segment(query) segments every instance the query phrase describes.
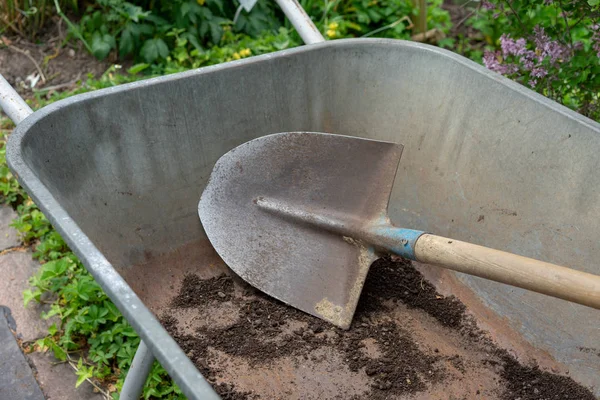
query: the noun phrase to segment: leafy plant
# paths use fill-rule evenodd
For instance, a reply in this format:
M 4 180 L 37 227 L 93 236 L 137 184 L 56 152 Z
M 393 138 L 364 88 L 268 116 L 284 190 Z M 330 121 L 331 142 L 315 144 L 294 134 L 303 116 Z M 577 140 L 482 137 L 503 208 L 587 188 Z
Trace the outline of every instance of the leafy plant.
M 1 136 L 0 143 L 0 195 L 5 203 L 17 205 L 23 201 L 26 196 L 24 192 L 20 187 L 18 183 L 10 171 L 6 163 L 6 136 Z
M 413 0 L 340 0 L 326 1 L 302 0 L 301 4 L 323 30 L 324 35 L 331 39 L 343 37 L 360 37 L 371 36 L 402 39 L 409 39 L 414 34 L 412 21 L 417 17 L 418 11 Z M 449 13 L 441 8 L 443 0 L 428 0 L 428 29 L 438 29 L 447 34 L 451 24 Z
M 36 342 L 39 349 L 52 351 L 57 359 L 64 361 L 72 354 L 77 354 L 79 358 L 76 369 L 78 377 L 77 386 L 87 379 L 92 379 L 116 392 L 121 386 L 126 373 L 130 366 L 140 340 L 136 333 L 77 258 L 68 248 L 56 231 L 49 229 L 47 222 L 28 226 L 21 223 L 15 224 L 24 237 L 34 237 L 40 240 L 34 256 L 44 262 L 38 273 L 30 279 L 31 289 L 24 291 L 24 301 L 25 305 L 32 301 L 42 302 L 43 295 L 51 298 L 50 310 L 41 316 L 46 319 L 57 318 L 58 322 L 50 327 L 48 336 Z M 156 366 L 144 391 L 145 397 L 160 395 L 167 399 L 179 398 L 181 393 L 160 366 Z M 19 209 L 19 221 L 36 220 L 41 213 L 34 205 Z
M 221 0 L 178 0 L 170 2 L 139 2 L 135 4 L 122 0 L 99 0 L 88 7 L 76 30 L 83 36 L 85 42 L 90 44 L 91 51 L 98 59 L 104 59 L 113 51 L 118 51 L 120 57 L 131 56 L 138 61 L 149 63 L 164 61 L 173 49 L 180 48 L 190 51 L 194 49 L 199 51 L 208 46 L 220 44 L 226 30 L 252 35 L 258 35 L 266 31 L 279 29 L 281 17 L 276 15 L 273 3 L 262 0 L 250 13 L 240 12 L 235 19 L 237 8 L 232 3 Z
M 485 1 L 472 23 L 492 38 L 493 49 L 486 51 L 483 57 L 483 62 L 488 68 L 511 78 L 532 89 L 593 119 L 600 119 L 600 108 L 598 94 L 600 87 L 600 11 L 597 1 L 555 0 L 502 0 L 491 2 Z
M 165 63 L 161 65 L 153 65 L 149 67 L 153 74 L 173 73 L 183 71 L 192 68 L 197 68 L 229 61 L 236 60 L 254 55 L 258 55 L 280 50 L 296 46 L 300 44 L 299 40 L 294 37 L 288 29 L 281 27 L 277 34 L 265 33 L 254 39 L 246 35 L 235 33 L 226 29 L 222 40 L 223 46 L 214 46 L 207 49 L 194 49 L 189 51 L 185 37 L 176 36 L 177 45 L 167 58 Z

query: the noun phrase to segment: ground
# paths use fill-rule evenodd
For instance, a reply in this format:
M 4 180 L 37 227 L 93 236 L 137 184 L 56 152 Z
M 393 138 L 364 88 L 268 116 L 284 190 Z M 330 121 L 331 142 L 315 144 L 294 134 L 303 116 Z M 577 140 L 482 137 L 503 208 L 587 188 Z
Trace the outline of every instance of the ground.
M 17 90 L 20 94 L 26 97 L 32 94 L 31 84 L 35 82 L 34 89 L 64 90 L 73 88 L 79 78 L 85 78 L 88 73 L 99 77 L 111 64 L 112 60 L 99 61 L 84 50 L 80 44 L 64 43 L 66 31 L 59 18 L 51 29 L 43 33 L 33 42 L 29 40 L 15 36 L 0 36 L 0 72 Z
M 23 304 L 23 291 L 29 288 L 28 280 L 37 270 L 41 266 L 32 257 L 30 250 L 21 247 L 15 230 L 8 225 L 16 216 L 15 212 L 9 207 L 1 207 L 0 212 L 0 277 L 0 306 L 8 307 L 16 326 L 14 333 L 19 344 L 28 343 L 45 336 L 48 325 L 52 322 L 40 319 L 40 313 L 45 309 L 32 301 L 26 308 Z M 93 388 L 88 382 L 84 382 L 79 388 L 75 388 L 77 377 L 69 363 L 61 363 L 49 353 L 31 353 L 26 355 L 27 360 L 47 400 L 66 400 L 71 399 L 100 400 L 104 397 L 94 392 Z M 0 349 L 0 359 L 3 358 L 2 349 Z

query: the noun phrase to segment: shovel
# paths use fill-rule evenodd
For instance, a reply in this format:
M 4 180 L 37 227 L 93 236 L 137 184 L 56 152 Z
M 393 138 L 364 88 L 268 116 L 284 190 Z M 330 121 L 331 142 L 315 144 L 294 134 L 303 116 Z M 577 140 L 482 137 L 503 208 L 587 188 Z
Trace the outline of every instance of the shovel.
M 392 253 L 408 259 L 438 266 L 545 294 L 598 309 L 600 305 L 600 277 L 587 273 L 513 254 L 423 232 L 394 226 L 388 217 L 387 208 L 403 146 L 399 144 L 324 133 L 291 132 L 268 135 L 242 144 L 221 157 L 216 164 L 199 202 L 199 216 L 210 242 L 227 265 L 245 281 L 274 298 L 344 329 L 349 328 L 371 263 L 383 254 Z

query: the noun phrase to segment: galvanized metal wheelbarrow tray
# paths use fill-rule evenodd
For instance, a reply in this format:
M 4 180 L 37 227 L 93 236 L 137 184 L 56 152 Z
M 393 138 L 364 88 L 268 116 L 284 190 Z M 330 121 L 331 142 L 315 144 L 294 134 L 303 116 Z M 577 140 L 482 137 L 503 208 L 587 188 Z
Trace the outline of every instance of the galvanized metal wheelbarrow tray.
M 169 287 L 181 269 L 155 270 L 140 267 L 157 255 L 180 251 L 183 262 L 188 251 L 201 257 L 212 252 L 197 215 L 197 203 L 216 160 L 233 147 L 259 136 L 286 131 L 321 131 L 404 143 L 406 150 L 397 178 L 399 190 L 392 194 L 389 213 L 395 223 L 565 265 L 583 265 L 591 273 L 600 274 L 597 221 L 600 217 L 600 125 L 458 55 L 435 47 L 397 40 L 363 39 L 325 42 L 295 0 L 278 0 L 308 46 L 74 96 L 33 113 L 4 80 L 0 78 L 0 105 L 18 125 L 9 140 L 7 158 L 13 173 L 143 339 L 125 384 L 121 399 L 137 398 L 155 357 L 190 399 L 219 398 L 154 315 L 159 299 L 170 294 Z M 595 310 L 476 278 L 449 273 L 435 278 L 446 283 L 454 280 L 474 291 L 488 308 L 506 320 L 506 326 L 568 367 L 573 378 L 600 393 L 600 367 L 595 352 L 579 351 L 600 344 L 600 320 Z

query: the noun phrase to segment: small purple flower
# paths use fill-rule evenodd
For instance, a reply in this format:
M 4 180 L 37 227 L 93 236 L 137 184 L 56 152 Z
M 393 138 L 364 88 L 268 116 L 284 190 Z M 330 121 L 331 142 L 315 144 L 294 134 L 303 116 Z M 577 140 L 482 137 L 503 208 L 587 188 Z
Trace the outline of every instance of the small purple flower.
M 537 26 L 534 29 L 534 40 L 536 47 L 539 52 L 538 61 L 541 62 L 548 57 L 550 58 L 550 62 L 554 64 L 559 60 L 563 60 L 567 61 L 570 57 L 570 49 L 557 41 L 552 41 L 545 32 L 543 27 Z
M 535 77 L 536 78 L 542 78 L 548 75 L 548 73 L 546 69 L 540 66 L 538 66 L 531 71 L 531 76 Z
M 508 57 L 510 55 L 515 55 L 515 56 L 523 54 L 526 50 L 526 43 L 525 39 L 521 38 L 516 41 L 510 38 L 510 36 L 504 34 L 500 37 L 500 41 L 503 54 L 504 57 Z
M 599 57 L 600 59 L 600 25 L 596 24 L 591 27 L 591 28 L 593 32 L 592 36 L 590 40 L 591 40 L 593 50 L 596 51 L 597 57 Z
M 489 69 L 495 72 L 497 72 L 503 75 L 510 75 L 518 72 L 518 65 L 502 63 L 497 59 L 501 56 L 499 52 L 495 52 L 485 51 L 483 58 L 484 65 Z
M 483 61 L 487 69 L 494 70 L 498 67 L 499 63 L 498 58 L 497 60 L 498 55 L 497 53 L 489 51 L 484 52 Z
M 490 2 L 486 0 L 481 0 L 481 7 L 484 9 L 488 10 L 492 10 L 496 8 L 496 6 Z
M 536 79 L 532 79 L 530 80 L 529 80 L 528 84 L 533 88 L 537 85 L 537 81 Z
M 520 61 L 522 64 L 524 69 L 528 71 L 531 71 L 535 66 L 535 53 L 532 51 L 528 50 L 520 57 Z

